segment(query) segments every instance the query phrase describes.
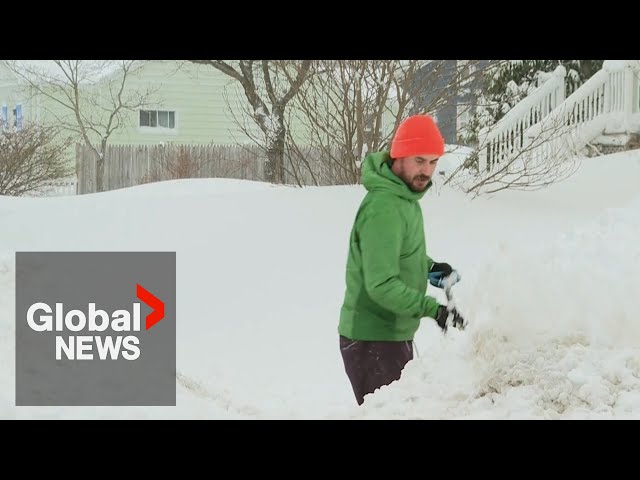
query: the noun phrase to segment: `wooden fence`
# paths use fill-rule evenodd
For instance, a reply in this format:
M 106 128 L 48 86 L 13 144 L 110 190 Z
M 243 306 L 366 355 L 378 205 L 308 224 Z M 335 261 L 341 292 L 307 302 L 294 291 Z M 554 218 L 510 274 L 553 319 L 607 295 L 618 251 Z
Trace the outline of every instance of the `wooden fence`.
M 105 153 L 103 182 L 105 191 L 128 187 L 156 181 L 184 178 L 230 178 L 260 181 L 265 181 L 264 167 L 265 159 L 264 152 L 257 146 L 217 145 L 114 145 L 108 146 Z M 331 162 L 323 162 L 320 153 L 307 150 L 304 154 L 304 161 L 294 161 L 285 155 L 285 184 L 302 185 L 330 185 L 338 183 Z M 95 193 L 97 156 L 94 150 L 84 145 L 76 144 L 76 154 L 77 194 Z

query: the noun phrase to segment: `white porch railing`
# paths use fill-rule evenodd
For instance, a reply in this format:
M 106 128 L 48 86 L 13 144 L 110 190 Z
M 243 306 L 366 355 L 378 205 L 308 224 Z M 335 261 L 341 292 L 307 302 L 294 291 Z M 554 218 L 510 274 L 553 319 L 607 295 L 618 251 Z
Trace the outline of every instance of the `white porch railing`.
M 481 171 L 490 171 L 498 165 L 510 161 L 517 157 L 530 162 L 543 161 L 551 157 L 564 158 L 575 155 L 590 142 L 603 133 L 627 133 L 634 130 L 633 124 L 640 120 L 640 60 L 627 60 L 625 61 L 605 61 L 602 69 L 595 74 L 573 93 L 535 124 L 529 127 L 519 136 L 513 136 L 513 132 L 518 132 L 516 120 L 519 116 L 515 115 L 500 125 L 495 125 L 487 135 L 479 153 L 480 167 Z M 528 97 L 520 103 L 525 103 Z
M 494 125 L 490 127 L 484 127 L 479 133 L 479 143 L 481 171 L 499 162 L 516 149 L 522 146 L 524 142 L 524 133 L 532 126 L 540 121 L 565 100 L 565 85 L 566 69 L 562 66 L 558 66 L 553 73 L 550 78 L 517 104 L 503 117 Z

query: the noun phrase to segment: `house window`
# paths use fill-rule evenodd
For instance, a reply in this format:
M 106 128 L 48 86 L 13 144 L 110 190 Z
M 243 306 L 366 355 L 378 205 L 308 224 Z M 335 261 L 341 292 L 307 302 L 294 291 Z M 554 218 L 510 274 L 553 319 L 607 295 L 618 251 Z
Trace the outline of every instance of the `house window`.
M 14 110 L 14 125 L 18 131 L 22 129 L 23 123 L 22 105 L 21 104 L 17 104 Z
M 149 110 L 140 110 L 140 114 L 139 123 L 140 127 L 164 128 L 173 129 L 175 128 L 175 111 Z

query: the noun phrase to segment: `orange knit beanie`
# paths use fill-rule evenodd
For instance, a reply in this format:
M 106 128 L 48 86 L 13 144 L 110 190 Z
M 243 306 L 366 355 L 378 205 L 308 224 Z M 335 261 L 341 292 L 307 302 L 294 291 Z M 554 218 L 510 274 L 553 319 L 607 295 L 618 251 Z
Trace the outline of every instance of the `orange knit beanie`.
M 395 159 L 399 158 L 430 154 L 441 156 L 444 154 L 445 143 L 440 131 L 432 117 L 427 115 L 414 115 L 406 119 L 400 124 L 392 141 L 390 156 Z

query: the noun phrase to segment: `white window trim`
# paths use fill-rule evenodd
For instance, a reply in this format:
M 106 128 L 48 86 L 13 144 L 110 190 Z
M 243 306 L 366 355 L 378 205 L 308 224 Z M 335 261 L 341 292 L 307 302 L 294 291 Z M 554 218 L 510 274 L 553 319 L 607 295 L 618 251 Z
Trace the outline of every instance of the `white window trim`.
M 138 132 L 142 134 L 146 134 L 169 135 L 178 135 L 179 123 L 179 116 L 177 108 L 162 106 L 164 107 L 152 108 L 141 108 L 136 112 L 137 118 Z M 140 111 L 174 111 L 174 128 L 160 127 L 140 126 Z

